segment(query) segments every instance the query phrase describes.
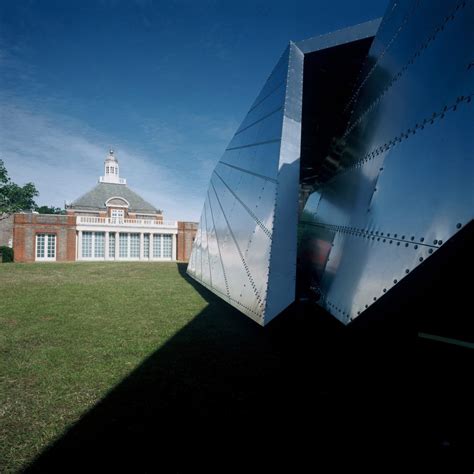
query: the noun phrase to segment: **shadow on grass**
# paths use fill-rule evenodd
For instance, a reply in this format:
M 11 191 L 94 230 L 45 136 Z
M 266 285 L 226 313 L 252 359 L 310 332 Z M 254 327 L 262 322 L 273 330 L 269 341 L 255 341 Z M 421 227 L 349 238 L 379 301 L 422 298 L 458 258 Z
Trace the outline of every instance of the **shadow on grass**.
M 373 459 L 374 453 L 400 457 L 410 454 L 435 454 L 448 462 L 463 451 L 466 440 L 461 437 L 463 405 L 452 407 L 462 385 L 445 387 L 438 377 L 448 376 L 450 362 L 464 359 L 464 353 L 446 352 L 434 344 L 417 342 L 413 300 L 402 298 L 405 282 L 379 302 L 360 324 L 344 327 L 316 306 L 294 306 L 263 329 L 186 276 L 184 264 L 179 264 L 180 273 L 208 302 L 206 309 L 161 348 L 150 356 L 61 438 L 45 450 L 26 471 L 33 472 L 131 471 L 136 472 L 242 471 L 290 465 L 293 473 L 304 466 L 316 467 L 329 459 L 334 467 L 342 459 L 354 461 L 354 455 Z M 429 363 L 432 357 L 441 366 L 432 368 Z M 420 350 L 423 370 L 420 374 Z

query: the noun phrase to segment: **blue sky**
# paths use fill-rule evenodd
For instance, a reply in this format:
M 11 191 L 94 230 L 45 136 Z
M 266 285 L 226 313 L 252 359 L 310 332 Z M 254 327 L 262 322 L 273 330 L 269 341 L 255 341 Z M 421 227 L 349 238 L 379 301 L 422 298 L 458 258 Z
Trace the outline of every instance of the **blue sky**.
M 212 169 L 289 40 L 299 40 L 382 16 L 387 4 L 385 0 L 356 1 L 350 0 L 222 1 L 84 0 L 16 0 L 0 3 L 0 155 L 14 181 L 21 184 L 32 180 L 40 191 L 38 203 L 62 207 L 65 200 L 73 200 L 91 188 L 103 172 L 103 161 L 109 147 L 113 147 L 128 184 L 164 212 L 168 219 L 198 220 Z

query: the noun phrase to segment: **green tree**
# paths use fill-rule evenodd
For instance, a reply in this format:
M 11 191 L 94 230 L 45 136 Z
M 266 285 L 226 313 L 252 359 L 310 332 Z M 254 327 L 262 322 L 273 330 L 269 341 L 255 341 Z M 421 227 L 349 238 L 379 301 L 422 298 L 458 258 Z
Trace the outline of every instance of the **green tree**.
M 5 167 L 3 160 L 0 159 L 0 219 L 4 219 L 13 213 L 25 210 L 35 209 L 37 207 L 34 198 L 39 194 L 34 184 L 32 183 L 28 183 L 23 186 L 20 186 L 12 182 Z
M 63 214 L 66 212 L 60 208 L 52 206 L 48 206 L 44 205 L 42 206 L 38 206 L 34 209 L 40 214 Z

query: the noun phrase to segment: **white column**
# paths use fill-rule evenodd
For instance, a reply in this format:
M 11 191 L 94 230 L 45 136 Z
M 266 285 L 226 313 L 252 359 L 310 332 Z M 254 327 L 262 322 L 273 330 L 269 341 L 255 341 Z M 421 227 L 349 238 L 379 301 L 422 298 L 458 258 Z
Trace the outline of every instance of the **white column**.
M 177 248 L 176 241 L 176 234 L 172 234 L 172 260 L 177 260 L 176 251 L 176 246 Z
M 163 249 L 164 245 L 164 240 L 163 235 L 165 234 L 161 234 L 160 241 L 160 249 L 161 247 L 160 254 L 160 258 L 164 258 L 164 252 L 163 254 L 164 247 Z
M 144 235 L 142 231 L 140 234 L 140 260 L 143 260 L 144 258 Z
M 118 260 L 119 256 L 119 232 L 115 232 L 115 260 Z
M 77 258 L 78 260 L 82 260 L 82 231 L 79 231 L 78 234 L 78 241 Z
M 127 238 L 127 255 L 126 257 L 127 259 L 130 258 L 130 233 L 128 233 L 126 234 Z
M 105 232 L 105 260 L 109 260 L 109 232 Z
M 155 234 L 150 233 L 149 236 L 149 259 L 152 260 L 153 258 L 153 235 Z

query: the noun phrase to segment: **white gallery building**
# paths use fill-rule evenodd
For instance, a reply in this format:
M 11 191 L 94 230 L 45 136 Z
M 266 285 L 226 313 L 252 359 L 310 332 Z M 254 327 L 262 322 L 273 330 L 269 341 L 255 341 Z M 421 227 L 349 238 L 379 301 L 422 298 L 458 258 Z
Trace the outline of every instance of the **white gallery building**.
M 94 188 L 66 206 L 66 215 L 50 215 L 31 213 L 19 213 L 14 216 L 13 234 L 15 262 L 51 261 L 188 261 L 198 223 L 177 221 L 164 221 L 162 211 L 156 208 L 127 186 L 126 179 L 120 177 L 118 161 L 111 150 L 104 162 L 104 174 Z
M 77 243 L 76 250 L 76 260 L 177 260 L 176 238 L 178 231 L 178 221 L 164 221 L 162 212 L 146 201 L 128 187 L 125 179 L 120 177 L 118 162 L 112 149 L 104 162 L 104 176 L 100 177 L 97 185 L 91 190 L 67 206 L 67 212 L 76 216 Z

